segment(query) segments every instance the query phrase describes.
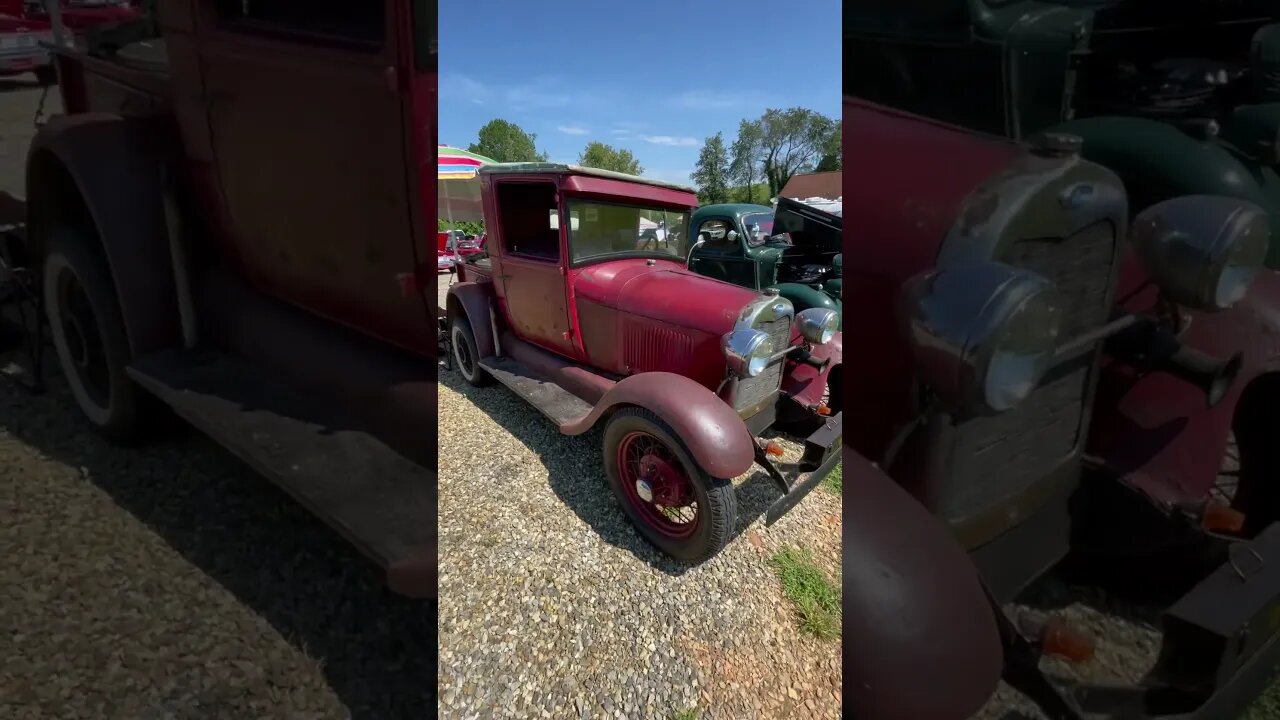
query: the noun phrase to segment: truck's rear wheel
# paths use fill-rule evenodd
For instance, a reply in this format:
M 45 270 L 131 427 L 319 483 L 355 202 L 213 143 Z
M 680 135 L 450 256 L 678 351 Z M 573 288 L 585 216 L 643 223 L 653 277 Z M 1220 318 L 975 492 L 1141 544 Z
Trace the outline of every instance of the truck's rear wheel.
M 141 429 L 141 392 L 125 373 L 130 353 L 117 296 L 104 259 L 79 231 L 63 226 L 54 230 L 48 237 L 42 275 L 43 295 L 51 333 L 60 365 L 73 395 L 83 414 L 100 433 L 116 441 L 135 440 Z
M 627 408 L 614 413 L 605 428 L 603 447 L 605 469 L 609 485 L 628 517 L 645 539 L 667 554 L 681 561 L 696 563 L 712 557 L 728 543 L 737 518 L 736 496 L 730 480 L 713 477 L 702 470 L 671 428 L 653 413 L 640 408 Z
M 454 363 L 460 373 L 469 384 L 478 387 L 486 386 L 492 382 L 492 378 L 479 364 L 479 355 L 473 332 L 467 319 L 459 313 L 453 318 L 450 332 L 451 348 Z

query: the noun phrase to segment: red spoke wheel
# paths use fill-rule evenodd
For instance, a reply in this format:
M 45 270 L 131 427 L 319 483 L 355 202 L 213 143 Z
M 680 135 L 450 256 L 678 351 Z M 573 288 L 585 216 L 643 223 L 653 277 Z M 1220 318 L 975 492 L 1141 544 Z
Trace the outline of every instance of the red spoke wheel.
M 654 414 L 639 408 L 625 408 L 610 418 L 604 433 L 604 461 L 609 484 L 624 511 L 643 537 L 664 552 L 679 560 L 696 563 L 711 557 L 726 545 L 736 520 L 736 499 L 731 481 L 710 476 L 700 468 L 669 426 Z

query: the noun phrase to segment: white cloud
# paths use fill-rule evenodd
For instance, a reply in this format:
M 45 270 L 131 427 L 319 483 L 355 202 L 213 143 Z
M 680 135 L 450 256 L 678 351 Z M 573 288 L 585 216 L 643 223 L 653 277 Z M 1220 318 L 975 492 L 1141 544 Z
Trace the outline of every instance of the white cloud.
M 584 135 L 588 133 L 589 129 L 576 125 L 572 125 L 566 126 L 562 125 L 556 127 L 557 130 L 568 135 Z
M 700 144 L 696 138 L 688 137 L 660 135 L 656 136 L 652 135 L 641 135 L 640 139 L 651 144 L 675 147 L 692 147 Z
M 447 74 L 442 77 L 440 83 L 440 93 L 443 98 L 455 98 L 475 104 L 485 105 L 494 95 L 494 90 L 485 84 L 469 76 L 461 74 Z

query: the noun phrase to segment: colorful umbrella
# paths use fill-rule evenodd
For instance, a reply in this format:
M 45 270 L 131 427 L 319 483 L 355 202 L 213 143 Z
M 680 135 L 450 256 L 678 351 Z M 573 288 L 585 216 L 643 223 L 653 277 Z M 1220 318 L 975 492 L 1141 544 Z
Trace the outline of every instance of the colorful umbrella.
M 496 163 L 492 159 L 467 151 L 445 145 L 438 145 L 438 180 L 468 179 L 475 177 L 482 165 Z
M 458 221 L 483 222 L 483 216 L 478 175 L 478 170 L 482 165 L 495 163 L 493 159 L 446 145 L 438 145 L 438 204 L 443 218 L 451 222 Z

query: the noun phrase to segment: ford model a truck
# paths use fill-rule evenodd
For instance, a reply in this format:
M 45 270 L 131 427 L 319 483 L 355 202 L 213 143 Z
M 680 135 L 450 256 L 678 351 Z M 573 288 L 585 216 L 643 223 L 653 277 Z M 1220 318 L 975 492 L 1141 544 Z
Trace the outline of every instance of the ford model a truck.
M 872 349 L 845 358 L 851 416 L 844 438 L 853 451 L 877 463 L 966 553 L 990 598 L 985 614 L 968 601 L 957 610 L 948 594 L 914 605 L 909 642 L 888 663 L 859 670 L 880 677 L 918 677 L 917 663 L 952 658 L 965 682 L 927 694 L 852 679 L 851 706 L 858 717 L 965 717 L 983 702 L 969 688 L 993 688 L 998 674 L 1054 717 L 1232 717 L 1267 684 L 1280 659 L 1275 617 L 1280 605 L 1280 528 L 1275 523 L 1275 379 L 1280 377 L 1280 282 L 1261 268 L 1269 239 L 1267 214 L 1248 202 L 1216 196 L 1189 196 L 1153 205 L 1130 223 L 1123 185 L 1113 173 L 1078 156 L 1078 138 L 1047 134 L 1028 147 L 847 97 L 843 116 L 851 155 L 875 172 L 848 174 L 856 183 L 845 204 L 858 234 L 846 245 L 847 302 L 858 309 L 857 344 Z M 1160 662 L 1139 686 L 1098 685 L 1048 677 L 1038 664 L 1043 653 L 1080 657 L 1062 627 L 1007 615 L 1000 605 L 1084 541 L 1091 551 L 1127 555 L 1161 535 L 1197 535 L 1221 560 L 1164 613 Z M 885 547 L 869 532 L 845 546 L 846 627 L 852 646 L 908 635 L 903 625 L 885 630 L 876 602 L 936 590 L 935 569 L 961 562 L 942 542 L 918 549 L 923 568 L 876 580 L 884 560 L 860 546 Z M 1239 481 L 1233 505 L 1213 491 L 1231 428 L 1240 446 Z M 972 622 L 994 624 L 995 639 L 953 635 L 945 627 Z M 963 660 L 976 652 L 983 659 L 993 643 L 1002 669 L 975 670 Z M 904 691 L 910 714 L 885 694 L 889 688 Z M 848 481 L 855 516 L 860 510 L 857 479 Z M 1188 552 L 1182 569 L 1202 567 Z M 935 628 L 923 642 L 914 627 Z M 860 520 L 877 529 L 871 509 Z M 932 171 L 946 157 L 948 173 Z M 1099 482 L 1114 492 L 1093 492 Z
M 496 379 L 528 401 L 570 436 L 603 426 L 604 465 L 609 486 L 626 514 L 648 541 L 677 559 L 696 563 L 716 553 L 730 540 L 738 519 L 732 479 L 759 465 L 784 492 L 765 514 L 770 524 L 797 503 L 839 463 L 841 344 L 835 312 L 820 307 L 800 312 L 776 292 L 764 294 L 694 274 L 686 269 L 688 221 L 697 196 L 688 188 L 601 170 L 552 164 L 522 163 L 484 166 L 480 171 L 488 254 L 466 259 L 448 293 L 442 324 L 454 366 L 468 382 L 478 386 Z M 796 464 L 775 460 L 782 448 L 761 437 L 778 422 L 804 429 L 805 453 Z M 660 244 L 642 238 L 642 220 L 665 229 Z
M 698 273 L 758 290 L 774 289 L 799 311 L 822 307 L 841 313 L 841 261 L 842 221 L 840 217 L 787 198 L 779 198 L 777 208 L 751 204 L 714 204 L 701 207 L 694 212 L 691 224 L 696 241 L 689 254 L 689 268 Z
M 863 3 L 845 15 L 845 53 L 852 68 L 846 89 L 855 96 L 989 132 L 1020 139 L 1048 130 L 1072 133 L 1084 139 L 1083 154 L 1118 173 L 1129 191 L 1131 213 L 1183 194 L 1217 194 L 1244 199 L 1270 212 L 1274 242 L 1267 265 L 1280 269 L 1280 29 L 1280 6 L 1269 0 L 1213 1 L 1103 0 L 1092 2 L 1065 0 L 909 0 L 898 3 Z
M 87 422 L 112 439 L 135 440 L 166 405 L 296 497 L 381 567 L 392 590 L 415 597 L 434 597 L 436 568 L 434 326 L 424 292 L 431 282 L 424 260 L 434 208 L 435 3 L 404 0 L 345 3 L 280 2 L 269 4 L 176 0 L 160 4 L 162 36 L 113 54 L 89 54 L 61 37 L 54 46 L 66 116 L 54 117 L 37 133 L 28 152 L 25 243 L 5 246 L 9 264 L 41 301 L 60 366 Z M 299 112 L 325 121 L 299 123 Z

